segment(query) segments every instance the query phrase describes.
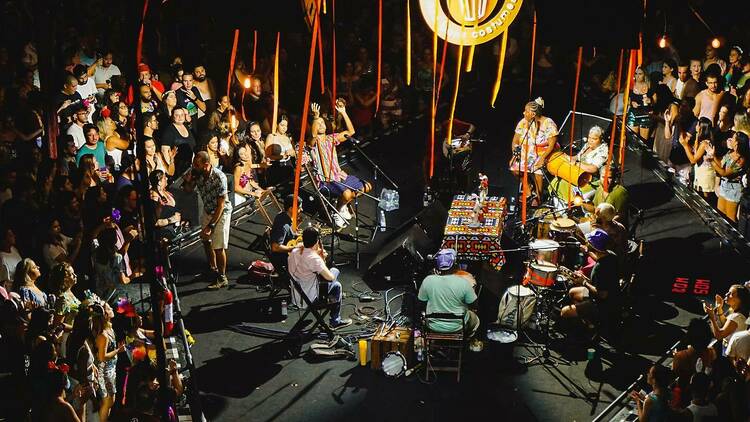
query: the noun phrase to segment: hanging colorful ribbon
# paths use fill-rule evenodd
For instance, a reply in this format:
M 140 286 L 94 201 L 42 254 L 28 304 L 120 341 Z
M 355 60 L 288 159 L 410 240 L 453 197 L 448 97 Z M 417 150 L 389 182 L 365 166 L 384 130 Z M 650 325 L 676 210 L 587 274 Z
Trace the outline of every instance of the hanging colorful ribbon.
M 435 99 L 435 103 L 436 111 L 439 101 L 445 68 L 447 53 L 448 42 L 447 39 L 447 31 L 448 27 L 446 24 L 446 36 L 443 42 L 442 57 L 441 55 L 440 65 L 437 82 L 437 89 Z
M 522 157 L 519 161 L 519 169 L 522 163 L 523 164 L 522 181 L 521 215 L 522 224 L 525 224 L 527 219 L 527 199 L 529 194 L 528 173 L 528 167 L 529 163 L 527 161 L 528 158 L 529 142 L 523 142 L 523 146 Z M 527 131 L 527 137 L 529 134 Z
M 636 57 L 632 49 L 629 54 L 628 71 L 625 87 L 623 102 L 623 116 L 626 116 L 629 108 L 631 83 L 633 79 L 633 75 L 635 67 L 635 61 Z M 624 158 L 626 139 L 626 124 L 621 124 L 619 154 L 619 162 L 621 175 L 624 170 Z
M 335 0 L 332 0 L 332 67 L 331 71 L 332 73 L 332 80 L 331 111 L 335 119 L 336 115 L 335 102 L 337 98 L 337 58 L 336 35 L 336 27 Z
M 382 0 L 378 0 L 378 27 L 377 50 L 377 69 L 376 92 L 376 100 L 375 108 L 376 114 L 379 110 L 381 91 L 381 79 L 382 49 L 382 19 L 383 17 Z
M 141 23 L 137 42 L 136 59 L 136 64 L 140 64 L 142 59 L 142 52 L 144 32 L 145 25 L 145 21 L 149 5 L 149 0 L 145 0 L 144 5 Z
M 616 84 L 615 109 L 611 126 L 611 130 L 608 154 L 607 162 L 605 167 L 603 181 L 603 188 L 607 193 L 609 190 L 609 183 L 608 179 L 610 172 L 610 168 L 613 156 L 614 144 L 617 122 L 617 115 L 616 111 L 617 99 L 619 97 L 621 84 L 623 60 L 624 60 L 624 50 L 621 49 L 618 62 L 617 80 Z
M 491 100 L 491 107 L 494 108 L 497 97 L 499 93 L 503 71 L 506 54 L 507 44 L 507 31 L 501 35 L 500 45 L 500 49 L 498 57 L 498 63 L 497 74 L 495 82 L 493 88 Z
M 313 26 L 311 34 L 311 43 L 309 55 L 308 71 L 306 83 L 306 87 L 301 120 L 301 124 L 300 137 L 298 141 L 298 150 L 295 170 L 294 187 L 294 192 L 292 222 L 292 227 L 295 232 L 297 228 L 297 219 L 298 199 L 302 160 L 304 150 L 310 95 L 314 65 L 316 44 L 318 37 L 316 36 L 319 25 L 319 14 L 320 0 L 317 0 Z
M 319 24 L 317 33 L 318 41 L 319 68 L 320 79 L 320 83 L 321 95 L 325 94 L 324 70 L 323 46 L 322 33 L 321 27 Z
M 433 65 L 432 69 L 433 75 L 431 108 L 430 133 L 430 152 L 429 150 L 430 158 L 429 177 L 431 181 L 434 174 L 435 146 L 435 128 L 437 93 L 436 87 L 437 69 L 437 42 L 438 36 L 436 31 L 433 31 Z M 438 12 L 439 0 L 435 0 L 435 28 L 437 28 L 438 18 Z
M 465 70 L 468 73 L 472 71 L 473 65 L 473 61 L 475 48 L 475 44 L 473 44 L 469 46 L 469 50 L 467 56 Z M 476 20 L 473 29 L 475 32 L 477 28 L 480 21 Z
M 252 73 L 255 73 L 256 67 L 257 43 L 258 45 L 258 31 L 254 29 L 254 35 L 252 59 Z
M 535 62 L 535 52 L 536 38 L 537 18 L 536 11 L 534 11 L 533 16 L 532 34 L 531 49 L 530 75 L 529 80 L 529 98 L 531 98 L 532 94 L 533 78 L 534 74 Z
M 277 32 L 276 42 L 276 46 L 274 58 L 274 67 L 273 90 L 273 112 L 272 129 L 272 133 L 276 133 L 277 129 L 278 114 L 279 102 L 279 62 L 280 40 L 280 32 Z
M 573 157 L 573 151 L 575 127 L 575 121 L 577 105 L 577 101 L 582 61 L 583 47 L 578 47 L 578 53 L 576 71 L 575 83 L 573 97 L 572 113 L 571 120 L 569 145 L 569 156 Z M 568 183 L 568 208 L 572 208 L 572 183 Z
M 405 77 L 407 86 L 410 86 L 411 82 L 411 25 L 410 0 L 406 0 L 406 48 L 405 46 L 406 54 L 406 73 Z
M 452 138 L 453 121 L 456 107 L 458 91 L 459 91 L 460 78 L 462 69 L 462 63 L 463 45 L 458 45 L 458 52 L 456 70 L 456 77 L 454 90 L 452 100 L 448 124 L 448 128 L 446 140 L 450 141 Z
M 231 84 L 234 76 L 234 69 L 237 49 L 240 32 L 239 28 L 234 30 L 234 38 L 233 45 L 230 58 L 229 70 L 227 82 L 227 95 L 229 98 Z

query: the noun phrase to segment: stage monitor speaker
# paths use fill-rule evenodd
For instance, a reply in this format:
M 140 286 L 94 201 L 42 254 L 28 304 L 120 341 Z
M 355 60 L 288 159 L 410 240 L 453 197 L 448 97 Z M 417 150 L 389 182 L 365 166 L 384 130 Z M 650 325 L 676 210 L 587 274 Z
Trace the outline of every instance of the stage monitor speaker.
M 364 278 L 371 288 L 375 288 L 373 284 L 380 285 L 410 284 L 415 276 L 420 276 L 424 269 L 426 256 L 435 253 L 441 244 L 445 223 L 447 219 L 447 211 L 440 203 L 435 202 L 399 227 L 384 243 L 368 268 Z

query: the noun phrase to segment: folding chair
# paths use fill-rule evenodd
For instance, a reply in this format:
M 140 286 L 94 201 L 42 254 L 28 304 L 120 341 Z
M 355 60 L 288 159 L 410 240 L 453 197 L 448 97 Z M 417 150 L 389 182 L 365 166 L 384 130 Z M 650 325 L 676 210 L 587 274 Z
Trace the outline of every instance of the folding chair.
M 311 300 L 302 288 L 298 281 L 290 276 L 289 279 L 292 286 L 306 305 L 305 311 L 294 326 L 290 330 L 287 339 L 299 339 L 299 349 L 301 349 L 301 345 L 306 342 L 309 338 L 322 333 L 326 334 L 330 340 L 336 335 L 333 330 L 325 321 L 325 317 L 330 313 L 333 303 L 329 302 L 328 297 L 327 281 L 318 280 L 318 296 L 315 300 Z M 306 324 L 305 319 L 310 313 L 314 317 L 315 321 L 312 327 L 306 329 Z
M 269 275 L 267 282 L 267 288 L 269 292 L 267 299 L 272 299 L 277 296 L 283 291 L 288 291 L 291 296 L 291 285 L 290 281 L 291 277 L 285 267 L 276 262 L 273 257 L 271 247 L 270 233 L 272 228 L 268 225 L 259 239 L 259 245 L 266 259 L 270 262 L 274 264 L 274 268 L 275 274 Z
M 264 204 L 264 200 L 270 198 L 272 204 L 276 206 L 280 212 L 284 211 L 283 206 L 279 202 L 272 190 L 267 190 L 259 197 L 255 197 L 255 202 L 257 206 L 259 211 L 267 221 L 269 225 L 273 225 L 273 220 L 270 216 Z
M 430 370 L 435 371 L 456 372 L 457 376 L 456 381 L 460 382 L 461 371 L 463 352 L 466 346 L 465 327 L 465 316 L 448 313 L 434 313 L 424 316 L 424 338 L 426 350 L 426 363 L 425 368 L 426 378 L 429 379 L 429 374 Z M 447 333 L 434 331 L 429 328 L 429 321 L 433 319 L 456 320 L 460 320 L 462 328 L 458 331 Z M 439 366 L 433 366 L 432 362 L 434 358 L 431 355 L 432 350 L 449 352 L 445 359 L 435 360 L 443 363 Z M 457 353 L 457 358 L 453 359 L 449 357 L 450 352 Z

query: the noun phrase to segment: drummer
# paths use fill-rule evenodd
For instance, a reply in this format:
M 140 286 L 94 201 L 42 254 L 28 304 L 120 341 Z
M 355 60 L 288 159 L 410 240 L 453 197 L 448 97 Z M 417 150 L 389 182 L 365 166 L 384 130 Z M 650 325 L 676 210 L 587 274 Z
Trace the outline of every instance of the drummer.
M 575 194 L 578 189 L 584 198 L 592 196 L 599 183 L 600 174 L 606 163 L 608 156 L 608 149 L 607 144 L 602 141 L 603 133 L 603 129 L 595 125 L 590 128 L 585 146 L 579 153 L 572 157 L 564 156 L 571 164 L 578 167 L 585 172 L 591 174 L 592 178 L 592 182 L 583 187 L 572 189 L 569 182 L 557 176 L 550 182 L 549 192 L 565 204 L 572 200 L 571 194 Z
M 591 201 L 586 200 L 580 205 L 584 210 L 590 213 L 594 212 L 595 208 L 602 203 L 606 203 L 610 204 L 614 207 L 616 214 L 615 219 L 620 223 L 627 228 L 629 223 L 628 218 L 629 196 L 627 189 L 620 183 L 620 171 L 618 165 L 612 162 L 606 175 L 608 182 L 607 191 L 604 187 L 604 183 L 599 184 Z
M 593 268 L 590 279 L 586 278 L 579 270 L 575 272 L 576 277 L 570 281 L 577 285 L 571 288 L 568 293 L 572 303 L 562 308 L 560 317 L 567 318 L 574 318 L 578 317 L 590 323 L 602 316 L 610 315 L 616 310 L 619 303 L 619 272 L 617 256 L 606 248 L 610 238 L 603 229 L 596 229 L 586 235 L 587 243 L 586 247 L 589 255 L 596 263 Z
M 441 249 L 434 257 L 436 274 L 427 276 L 422 283 L 418 295 L 418 299 L 426 304 L 426 313 L 449 313 L 459 315 L 464 315 L 464 327 L 466 337 L 473 337 L 479 325 L 479 317 L 471 310 L 467 308 L 478 299 L 473 284 L 473 278 L 470 274 L 460 275 L 456 264 L 457 254 L 454 249 Z M 459 331 L 461 327 L 460 321 L 452 320 L 430 320 L 429 324 L 430 330 L 447 333 Z
M 443 155 L 446 159 L 446 166 L 452 166 L 449 171 L 452 176 L 455 188 L 460 191 L 467 192 L 471 189 L 470 182 L 470 174 L 471 172 L 470 163 L 472 147 L 470 140 L 476 129 L 476 127 L 471 123 L 454 118 L 449 140 L 448 135 L 449 120 L 444 121 L 441 125 L 440 131 L 443 137 L 442 148 Z
M 522 177 L 525 165 L 529 174 L 533 174 L 534 192 L 535 196 L 532 200 L 532 206 L 538 206 L 541 202 L 544 176 L 542 170 L 547 158 L 557 147 L 558 128 L 552 119 L 543 115 L 544 100 L 540 97 L 527 103 L 524 109 L 523 117 L 517 124 L 512 142 L 511 152 L 513 156 L 510 161 L 509 166 L 512 173 L 518 178 Z

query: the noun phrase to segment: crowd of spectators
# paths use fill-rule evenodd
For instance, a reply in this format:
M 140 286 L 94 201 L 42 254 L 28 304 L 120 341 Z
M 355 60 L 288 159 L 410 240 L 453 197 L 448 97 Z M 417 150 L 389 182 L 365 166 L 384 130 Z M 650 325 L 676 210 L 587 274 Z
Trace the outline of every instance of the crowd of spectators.
M 21 38 L 0 47 L 0 291 L 1 298 L 0 367 L 11 374 L 15 388 L 8 399 L 12 420 L 95 420 L 138 415 L 146 420 L 154 411 L 157 372 L 153 360 L 153 330 L 156 324 L 150 312 L 135 312 L 134 304 L 142 300 L 139 286 L 147 254 L 144 227 L 153 226 L 161 239 L 170 240 L 187 224 L 176 186 L 198 151 L 207 151 L 211 164 L 228 174 L 234 204 L 288 187 L 296 160 L 294 128 L 299 128 L 303 72 L 297 61 L 307 50 L 295 35 L 283 38 L 280 60 L 281 99 L 278 121 L 273 125 L 273 52 L 260 48 L 256 67 L 252 70 L 249 49 L 240 49 L 229 93 L 221 92 L 227 77 L 210 71 L 223 66 L 197 57 L 191 48 L 188 60 L 174 50 L 164 51 L 147 47 L 141 63 L 128 62 L 115 33 L 100 33 L 93 27 L 63 25 L 54 60 L 40 55 L 37 42 Z M 378 82 L 368 15 L 364 13 L 341 34 L 337 95 L 347 102 L 359 133 L 365 136 L 426 109 L 430 93 L 404 86 L 399 60 L 402 32 L 388 34 L 398 41 L 384 48 L 384 65 Z M 323 117 L 333 120 L 330 85 L 320 99 Z M 168 369 L 175 398 L 182 393 L 181 379 L 173 362 Z M 431 79 L 432 56 L 425 54 L 419 64 L 421 80 Z M 142 203 L 150 199 L 157 208 L 153 222 L 142 219 Z M 431 39 L 415 30 L 415 48 L 426 49 Z M 50 78 L 40 78 L 41 61 L 53 64 Z M 380 113 L 375 113 L 376 82 L 381 84 Z M 206 56 L 225 50 L 219 45 L 210 48 Z M 3 11 L 5 18 L 19 11 L 12 8 Z M 143 140 L 135 138 L 142 129 Z

